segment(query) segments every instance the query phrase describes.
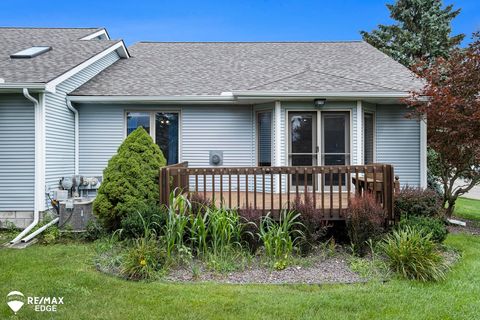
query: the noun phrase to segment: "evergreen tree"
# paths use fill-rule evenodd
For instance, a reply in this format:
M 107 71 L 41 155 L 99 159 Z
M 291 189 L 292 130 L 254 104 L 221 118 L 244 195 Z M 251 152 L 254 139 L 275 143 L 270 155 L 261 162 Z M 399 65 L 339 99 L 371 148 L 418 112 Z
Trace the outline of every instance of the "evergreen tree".
M 119 148 L 117 154 L 110 159 L 103 175 L 103 180 L 93 205 L 95 213 L 106 228 L 110 230 L 114 230 L 118 228 L 123 217 L 126 217 L 128 213 L 147 210 L 148 208 L 158 204 L 159 199 L 158 178 L 160 167 L 165 166 L 166 161 L 161 150 L 153 141 L 149 134 L 140 126 L 128 136 Z
M 371 32 L 361 31 L 362 38 L 367 42 L 388 55 L 405 66 L 410 67 L 421 59 L 431 62 L 438 57 L 447 57 L 452 49 L 459 45 L 463 39 L 465 35 L 461 34 L 451 37 L 451 21 L 460 13 L 460 9 L 454 10 L 452 5 L 442 8 L 442 0 L 398 0 L 393 4 L 386 4 L 390 12 L 390 17 L 399 23 L 392 25 L 378 25 L 378 29 Z

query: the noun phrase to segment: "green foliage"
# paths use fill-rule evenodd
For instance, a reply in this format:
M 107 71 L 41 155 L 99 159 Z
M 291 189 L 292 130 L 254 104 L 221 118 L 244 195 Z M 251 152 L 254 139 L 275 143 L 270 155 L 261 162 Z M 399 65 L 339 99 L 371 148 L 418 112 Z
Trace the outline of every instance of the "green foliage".
M 263 217 L 260 223 L 258 236 L 262 243 L 267 257 L 274 263 L 274 267 L 280 267 L 285 266 L 294 250 L 298 249 L 297 244 L 304 240 L 304 233 L 300 230 L 303 227 L 299 221 L 300 214 L 296 213 L 293 211 L 285 211 L 285 210 L 280 213 L 279 222 L 275 221 L 269 214 L 267 216 Z
M 163 231 L 163 237 L 166 247 L 167 257 L 171 258 L 173 253 L 180 248 L 185 247 L 184 242 L 188 236 L 188 224 L 190 219 L 191 209 L 191 205 L 187 197 L 181 194 L 176 195 L 178 190 L 171 192 L 169 199 L 169 207 L 167 217 Z
M 452 5 L 442 8 L 442 0 L 398 0 L 393 4 L 387 4 L 392 19 L 396 21 L 396 24 L 390 25 L 379 25 L 377 30 L 370 32 L 361 31 L 364 40 L 409 68 L 419 59 L 425 59 L 430 61 L 438 57 L 447 57 L 452 49 L 459 45 L 465 36 L 462 34 L 451 37 L 451 21 L 460 13 L 460 9 L 454 10 Z
M 395 230 L 390 234 L 386 238 L 382 244 L 382 247 L 387 258 L 387 262 L 391 270 L 405 278 L 409 279 L 413 279 L 421 281 L 434 281 L 441 280 L 445 278 L 448 267 L 445 263 L 441 254 L 437 248 L 436 244 L 431 238 L 431 234 L 426 234 L 418 229 L 407 226 L 399 230 Z
M 413 216 L 442 217 L 444 213 L 442 206 L 441 198 L 439 196 L 436 192 L 430 189 L 425 189 L 410 187 L 407 186 L 402 188 L 400 192 L 395 194 L 394 207 L 395 215 L 399 217 L 404 216 Z
M 43 230 L 42 238 L 42 242 L 46 244 L 53 244 L 57 242 L 60 238 L 61 236 L 59 228 L 58 229 L 57 225 L 53 225 L 49 227 L 44 231 Z
M 371 195 L 366 194 L 364 197 L 356 197 L 351 200 L 347 212 L 347 216 L 346 225 L 349 238 L 355 253 L 361 256 L 365 254 L 368 247 L 367 241 L 370 239 L 376 239 L 384 232 L 385 214 L 382 208 Z
M 133 245 L 128 247 L 123 257 L 121 267 L 121 271 L 124 276 L 131 280 L 151 279 L 157 271 L 161 270 L 162 263 L 164 260 L 163 254 L 156 236 L 155 230 L 149 228 L 146 222 L 138 212 L 138 215 L 142 221 L 144 230 L 142 231 L 143 236 L 133 240 Z
M 131 212 L 121 219 L 121 236 L 125 238 L 136 238 L 144 236 L 144 222 L 158 234 L 160 233 L 161 229 L 164 225 L 166 220 L 166 208 L 155 205 L 145 208 L 143 211 Z
M 443 191 L 440 182 L 441 170 L 439 154 L 432 149 L 433 148 L 428 148 L 427 153 L 427 185 L 429 189 L 434 190 L 440 197 L 443 193 Z
M 109 230 L 114 230 L 120 227 L 121 221 L 128 213 L 147 210 L 147 208 L 158 204 L 159 195 L 158 190 L 158 180 L 159 168 L 166 165 L 166 161 L 160 149 L 153 141 L 149 134 L 140 126 L 128 136 L 119 148 L 117 154 L 110 159 L 103 175 L 103 180 L 93 205 L 94 211 L 105 227 Z
M 107 234 L 106 230 L 102 226 L 97 219 L 92 219 L 87 223 L 86 230 L 84 238 L 87 240 L 93 241 L 101 238 L 106 236 Z
M 438 243 L 442 243 L 446 238 L 448 234 L 448 230 L 443 220 L 441 219 L 428 217 L 418 216 L 411 216 L 409 217 L 403 217 L 398 225 L 398 229 L 402 229 L 408 226 L 419 230 L 425 235 L 431 232 L 431 239 Z

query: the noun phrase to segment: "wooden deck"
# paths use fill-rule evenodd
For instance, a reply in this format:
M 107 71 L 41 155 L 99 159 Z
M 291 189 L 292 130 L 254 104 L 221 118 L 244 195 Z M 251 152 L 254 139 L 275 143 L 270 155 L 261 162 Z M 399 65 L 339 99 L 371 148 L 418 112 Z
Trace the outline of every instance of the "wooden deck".
M 345 211 L 348 207 L 350 198 L 372 194 L 385 211 L 385 220 L 394 221 L 393 208 L 393 197 L 398 181 L 394 181 L 394 175 L 393 166 L 386 164 L 374 164 L 358 166 L 321 166 L 299 167 L 227 167 L 189 168 L 187 162 L 160 168 L 159 186 L 160 202 L 168 206 L 169 195 L 172 191 L 198 195 L 215 202 L 216 206 L 260 211 L 264 214 L 271 212 L 275 214 L 284 209 L 290 209 L 297 196 L 304 203 L 308 200 L 315 211 L 324 219 L 333 220 L 346 218 Z
M 236 208 L 241 211 L 245 209 L 251 209 L 255 208 L 265 214 L 269 212 L 277 213 L 281 209 L 291 209 L 293 203 L 297 197 L 297 193 L 272 193 L 244 192 L 246 191 L 235 192 L 231 194 L 231 200 L 227 195 L 223 194 L 223 198 L 219 192 L 214 193 L 210 191 L 205 192 L 207 193 L 199 192 L 198 195 L 214 202 L 217 207 Z M 337 192 L 331 193 L 315 194 L 315 199 L 310 193 L 307 196 L 310 202 L 316 209 L 318 213 L 328 220 L 336 220 L 344 218 L 344 210 L 347 209 L 350 198 L 356 195 L 352 193 L 348 194 L 344 191 L 341 195 Z M 298 196 L 301 202 L 305 202 L 305 195 L 300 192 Z

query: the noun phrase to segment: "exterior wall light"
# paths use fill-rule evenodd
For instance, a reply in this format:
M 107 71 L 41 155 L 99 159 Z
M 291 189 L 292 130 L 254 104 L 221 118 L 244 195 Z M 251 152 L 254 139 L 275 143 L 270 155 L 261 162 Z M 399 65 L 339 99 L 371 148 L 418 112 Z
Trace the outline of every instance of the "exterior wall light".
M 326 99 L 322 98 L 324 99 L 315 99 L 314 101 L 314 105 L 316 108 L 320 108 L 324 106 L 326 101 Z

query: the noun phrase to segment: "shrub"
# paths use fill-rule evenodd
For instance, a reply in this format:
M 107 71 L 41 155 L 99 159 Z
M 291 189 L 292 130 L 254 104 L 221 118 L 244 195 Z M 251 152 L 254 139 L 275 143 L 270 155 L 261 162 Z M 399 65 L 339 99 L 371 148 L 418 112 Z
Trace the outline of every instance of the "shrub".
M 144 236 L 144 227 L 143 223 L 145 222 L 148 227 L 155 230 L 157 234 L 159 234 L 166 221 L 166 215 L 165 208 L 156 205 L 145 208 L 143 211 L 131 212 L 121 219 L 121 236 L 125 238 L 136 238 Z
M 212 208 L 214 207 L 213 202 L 209 199 L 198 193 L 193 192 L 189 194 L 188 198 L 191 204 L 191 210 L 193 214 L 204 214 L 205 212 L 208 208 Z
M 371 195 L 365 193 L 365 197 L 356 197 L 351 199 L 347 212 L 346 226 L 348 235 L 355 252 L 361 256 L 365 254 L 367 249 L 368 249 L 367 240 L 377 238 L 384 232 L 385 214 L 382 208 Z
M 435 217 L 442 216 L 444 211 L 441 199 L 437 193 L 430 189 L 425 189 L 410 187 L 407 186 L 402 188 L 400 192 L 395 195 L 394 206 L 395 215 L 399 217 L 407 215 Z
M 382 248 L 387 257 L 387 262 L 391 270 L 408 279 L 414 279 L 422 281 L 434 281 L 444 279 L 448 268 L 444 261 L 443 257 L 437 249 L 435 242 L 431 238 L 431 234 L 426 234 L 418 229 L 407 226 L 399 230 L 394 230 L 392 234 L 388 235 L 382 244 Z
M 255 253 L 261 244 L 258 238 L 254 235 L 258 234 L 260 222 L 262 218 L 262 210 L 255 209 L 249 205 L 244 208 L 239 212 L 244 223 L 242 237 L 242 243 L 246 244 L 251 252 Z
M 296 197 L 292 205 L 292 210 L 300 214 L 299 218 L 299 222 L 302 224 L 303 228 L 302 228 L 305 235 L 305 241 L 302 247 L 302 251 L 306 252 L 317 243 L 326 235 L 327 229 L 327 221 L 322 219 L 322 218 L 317 212 L 313 203 L 312 197 L 306 193 L 303 201 L 300 195 Z
M 149 135 L 141 126 L 129 135 L 118 149 L 118 153 L 110 159 L 103 175 L 103 180 L 93 205 L 94 211 L 104 226 L 109 230 L 114 230 L 120 227 L 121 219 L 131 212 L 143 211 L 150 206 L 158 204 L 159 197 L 158 188 L 158 180 L 159 168 L 165 165 L 166 161 L 160 149 L 153 141 Z
M 398 229 L 402 229 L 408 226 L 415 228 L 421 231 L 425 235 L 431 232 L 431 239 L 438 243 L 442 243 L 446 238 L 448 234 L 448 230 L 443 220 L 436 218 L 417 216 L 411 216 L 409 217 L 403 217 L 398 225 Z
M 105 236 L 106 235 L 106 231 L 97 219 L 92 219 L 87 223 L 86 227 L 85 238 L 87 240 L 93 241 L 101 238 Z
M 282 211 L 278 222 L 273 219 L 269 214 L 261 219 L 258 236 L 263 244 L 267 257 L 273 261 L 275 269 L 284 269 L 292 253 L 297 247 L 298 242 L 303 241 L 304 235 L 300 228 L 303 227 L 299 221 L 299 214 L 292 211 Z

